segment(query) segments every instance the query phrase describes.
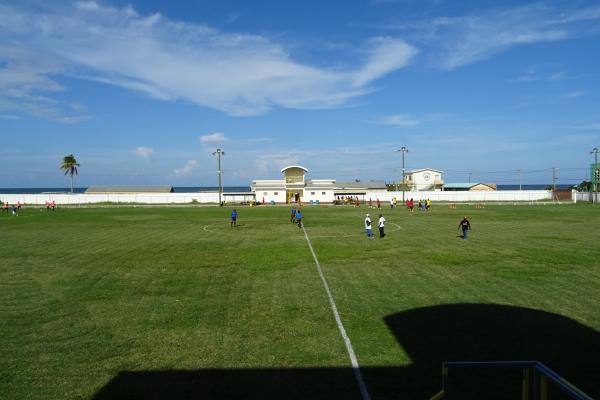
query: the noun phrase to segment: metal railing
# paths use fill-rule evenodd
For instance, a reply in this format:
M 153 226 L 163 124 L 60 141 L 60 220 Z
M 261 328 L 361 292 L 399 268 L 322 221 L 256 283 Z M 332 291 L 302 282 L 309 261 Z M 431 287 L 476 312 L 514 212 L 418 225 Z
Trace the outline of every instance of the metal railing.
M 448 372 L 450 368 L 481 367 L 514 367 L 521 368 L 523 372 L 522 389 L 522 400 L 547 400 L 549 383 L 553 384 L 557 388 L 570 399 L 575 400 L 593 400 L 592 398 L 563 378 L 557 373 L 544 364 L 538 361 L 466 361 L 464 362 L 444 362 L 442 366 L 442 390 L 432 397 L 431 400 L 441 400 L 447 398 L 449 379 Z

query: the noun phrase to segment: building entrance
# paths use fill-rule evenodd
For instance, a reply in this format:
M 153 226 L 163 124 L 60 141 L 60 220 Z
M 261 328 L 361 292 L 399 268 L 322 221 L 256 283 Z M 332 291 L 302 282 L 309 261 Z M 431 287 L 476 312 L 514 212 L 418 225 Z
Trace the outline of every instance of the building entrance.
M 297 190 L 287 190 L 287 203 L 290 204 L 299 204 L 303 195 L 303 190 Z

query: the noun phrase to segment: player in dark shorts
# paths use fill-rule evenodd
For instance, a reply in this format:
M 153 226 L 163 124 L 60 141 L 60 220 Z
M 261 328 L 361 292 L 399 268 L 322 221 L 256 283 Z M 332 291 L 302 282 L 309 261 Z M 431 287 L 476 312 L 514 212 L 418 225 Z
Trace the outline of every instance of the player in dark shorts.
M 296 209 L 294 208 L 292 208 L 291 212 L 290 221 L 291 223 L 295 223 L 296 221 Z
M 230 227 L 235 227 L 237 222 L 237 211 L 234 209 L 231 213 L 231 220 Z
M 471 228 L 471 226 L 467 216 L 464 216 L 463 220 L 459 223 L 459 229 L 462 229 L 462 234 L 463 232 L 462 239 L 465 240 L 468 238 L 468 232 Z
M 300 210 L 297 210 L 296 213 L 296 221 L 298 225 L 299 228 L 302 228 L 302 215 Z

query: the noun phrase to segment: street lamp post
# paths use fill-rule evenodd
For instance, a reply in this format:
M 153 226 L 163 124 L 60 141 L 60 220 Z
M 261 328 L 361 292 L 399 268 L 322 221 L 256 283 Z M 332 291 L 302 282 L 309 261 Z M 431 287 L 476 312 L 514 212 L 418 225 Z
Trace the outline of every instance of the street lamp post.
M 395 151 L 397 151 L 402 153 L 402 191 L 403 195 L 402 200 L 404 204 L 405 201 L 405 153 L 409 152 L 407 147 L 403 146 L 399 149 Z
M 598 148 L 594 148 L 590 153 L 590 154 L 594 154 L 595 160 L 592 179 L 593 185 L 594 197 L 593 201 L 597 203 L 599 181 L 600 177 L 600 173 L 598 163 L 598 156 L 599 150 Z
M 521 192 L 522 188 L 522 170 L 520 169 L 518 169 L 517 172 L 519 176 L 519 189 Z
M 219 148 L 218 147 L 216 151 L 212 153 L 214 155 L 212 156 L 217 155 L 218 165 L 218 171 L 217 171 L 219 178 L 219 205 L 221 206 L 223 205 L 222 200 L 223 187 L 222 180 L 222 176 L 223 172 L 221 169 L 221 156 L 226 154 L 226 153 Z

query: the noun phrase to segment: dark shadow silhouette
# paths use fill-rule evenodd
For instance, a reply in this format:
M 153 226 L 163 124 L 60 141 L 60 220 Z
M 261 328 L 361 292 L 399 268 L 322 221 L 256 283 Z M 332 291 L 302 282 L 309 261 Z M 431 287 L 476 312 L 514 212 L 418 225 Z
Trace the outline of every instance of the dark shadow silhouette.
M 540 360 L 593 397 L 600 397 L 600 333 L 566 317 L 526 308 L 486 304 L 457 304 L 414 309 L 385 317 L 385 322 L 413 361 L 412 365 L 401 367 L 369 367 L 361 369 L 372 399 L 428 399 L 441 389 L 441 365 L 443 361 L 488 360 Z M 122 371 L 95 394 L 94 399 L 347 399 L 361 399 L 352 368 L 282 368 L 278 369 L 220 369 L 149 371 Z M 501 370 L 463 369 L 450 371 L 450 399 L 520 399 L 521 370 L 505 368 Z M 551 391 L 550 399 L 558 399 L 557 391 Z
M 539 360 L 593 397 L 600 397 L 600 333 L 573 320 L 559 315 L 527 308 L 490 304 L 455 304 L 415 309 L 389 316 L 384 319 L 401 345 L 413 361 L 413 365 L 405 369 L 402 373 L 413 378 L 414 385 L 411 391 L 422 394 L 419 398 L 424 398 L 431 394 L 431 389 L 440 386 L 441 362 L 446 361 L 527 360 Z M 450 371 L 450 382 L 454 381 L 458 386 L 465 381 L 472 383 L 478 378 L 486 380 L 486 387 L 490 387 L 490 381 L 495 381 L 495 392 L 511 391 L 514 397 L 495 397 L 487 391 L 485 398 L 520 398 L 521 370 L 508 369 L 459 369 Z M 430 389 L 423 392 L 421 386 Z

